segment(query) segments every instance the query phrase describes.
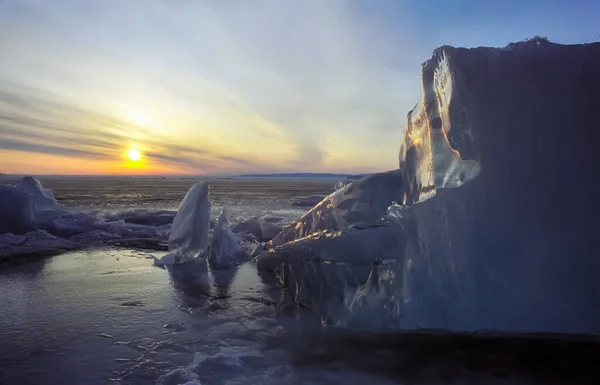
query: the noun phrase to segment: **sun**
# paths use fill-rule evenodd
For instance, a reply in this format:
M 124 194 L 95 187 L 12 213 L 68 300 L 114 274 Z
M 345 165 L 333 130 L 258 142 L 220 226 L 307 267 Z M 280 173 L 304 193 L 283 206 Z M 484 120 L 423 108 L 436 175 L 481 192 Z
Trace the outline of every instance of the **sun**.
M 141 160 L 142 155 L 140 151 L 132 148 L 127 151 L 127 156 L 131 161 L 136 162 L 140 160 Z

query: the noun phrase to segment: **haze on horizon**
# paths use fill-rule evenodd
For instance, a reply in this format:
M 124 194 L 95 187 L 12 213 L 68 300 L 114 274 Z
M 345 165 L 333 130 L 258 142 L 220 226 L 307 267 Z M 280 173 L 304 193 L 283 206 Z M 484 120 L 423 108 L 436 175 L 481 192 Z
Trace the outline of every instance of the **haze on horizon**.
M 223 174 L 291 172 L 365 173 L 396 168 L 398 151 L 407 113 L 419 99 L 419 67 L 437 46 L 501 46 L 536 35 L 564 44 L 598 41 L 600 2 L 590 0 L 564 1 L 408 1 L 310 0 L 305 1 L 123 0 L 0 0 L 0 172 L 34 174 Z

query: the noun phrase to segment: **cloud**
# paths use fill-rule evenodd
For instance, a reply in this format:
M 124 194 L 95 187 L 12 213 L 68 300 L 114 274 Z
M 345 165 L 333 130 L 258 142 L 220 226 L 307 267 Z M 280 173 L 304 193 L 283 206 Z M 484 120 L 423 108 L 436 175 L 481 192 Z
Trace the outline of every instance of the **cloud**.
M 471 0 L 442 3 L 438 1 L 402 2 L 391 0 L 369 2 L 339 0 L 271 1 L 222 1 L 106 0 L 95 2 L 75 0 L 2 0 L 0 10 L 0 136 L 45 147 L 26 147 L 31 151 L 69 148 L 83 152 L 76 156 L 113 158 L 132 141 L 144 146 L 148 158 L 184 172 L 236 173 L 240 172 L 353 170 L 363 172 L 391 169 L 397 165 L 397 152 L 407 113 L 418 99 L 420 65 L 438 45 L 503 45 L 512 40 L 539 34 L 567 42 L 597 36 L 595 17 L 598 6 L 565 5 L 555 0 L 538 4 L 509 0 L 495 4 Z
M 97 157 L 99 154 L 93 152 L 70 148 L 58 146 L 39 144 L 25 142 L 25 141 L 9 139 L 0 139 L 0 149 L 9 150 L 47 154 L 51 154 L 69 156 Z M 21 159 L 21 162 L 27 162 L 27 159 Z
M 157 163 L 195 173 L 224 173 L 240 171 L 250 172 L 254 169 L 269 169 L 272 165 L 255 159 L 251 156 L 232 156 L 194 143 L 186 144 L 180 140 L 174 140 L 150 129 L 120 118 L 77 107 L 71 104 L 28 95 L 13 84 L 13 91 L 3 91 L 0 95 L 0 132 L 2 136 L 0 143 L 0 149 L 108 161 L 112 161 L 121 156 L 124 148 L 135 142 L 145 148 L 144 157 L 151 163 Z M 136 142 L 134 137 L 144 137 Z M 23 164 L 28 159 L 22 159 Z

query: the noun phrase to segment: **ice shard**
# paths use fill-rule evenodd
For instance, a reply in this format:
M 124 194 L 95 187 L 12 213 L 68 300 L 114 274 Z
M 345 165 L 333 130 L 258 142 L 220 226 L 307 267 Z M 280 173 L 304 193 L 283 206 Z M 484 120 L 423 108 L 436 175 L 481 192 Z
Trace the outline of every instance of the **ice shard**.
M 210 224 L 211 203 L 209 199 L 209 186 L 207 182 L 198 182 L 191 187 L 184 198 L 180 203 L 172 225 L 168 242 L 169 246 L 169 253 L 160 260 L 155 259 L 155 264 L 159 265 L 167 265 L 184 263 L 197 259 L 201 254 L 205 253 L 208 245 L 208 240 Z
M 226 210 L 224 207 L 215 227 L 211 243 L 211 247 L 209 261 L 212 268 L 227 268 L 238 264 L 247 260 L 249 256 L 241 247 L 238 243 L 236 237 L 230 228 L 230 224 L 226 214 Z

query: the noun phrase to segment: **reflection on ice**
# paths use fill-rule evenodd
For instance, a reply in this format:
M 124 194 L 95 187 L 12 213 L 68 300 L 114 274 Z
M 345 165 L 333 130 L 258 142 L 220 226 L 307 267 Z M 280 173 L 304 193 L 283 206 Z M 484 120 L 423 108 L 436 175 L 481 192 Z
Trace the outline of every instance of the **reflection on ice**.
M 470 121 L 464 106 L 463 96 L 457 93 L 449 60 L 443 52 L 439 56 L 440 60 L 430 60 L 423 65 L 421 83 L 421 99 L 414 109 L 408 113 L 405 140 L 400 149 L 400 168 L 405 170 L 409 204 L 425 200 L 435 196 L 437 189 L 459 187 L 479 174 L 481 168 L 477 159 Z
M 197 307 L 198 303 L 204 304 L 211 295 L 209 270 L 205 259 L 198 259 L 185 264 L 180 264 L 168 265 L 167 269 L 172 280 L 174 288 L 181 293 L 183 302 L 191 306 L 190 301 L 195 305 L 190 307 Z

